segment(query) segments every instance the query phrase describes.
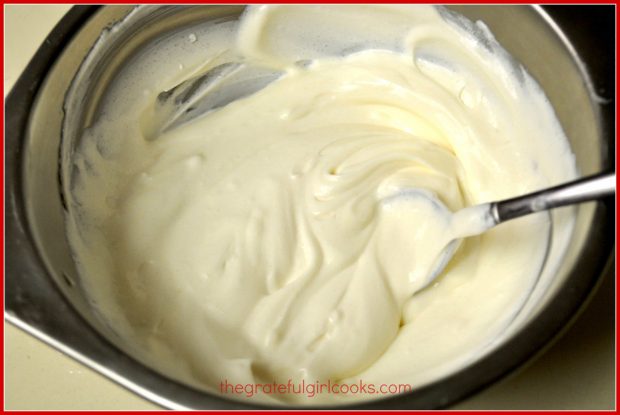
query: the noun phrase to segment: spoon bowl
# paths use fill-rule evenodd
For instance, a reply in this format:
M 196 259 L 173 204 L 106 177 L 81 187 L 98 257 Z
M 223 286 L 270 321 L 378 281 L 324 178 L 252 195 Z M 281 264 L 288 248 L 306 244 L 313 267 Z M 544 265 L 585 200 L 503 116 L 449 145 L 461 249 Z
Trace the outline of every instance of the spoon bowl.
M 553 187 L 510 199 L 467 207 L 453 213 L 432 193 L 424 190 L 409 190 L 398 195 L 394 198 L 410 198 L 414 195 L 419 198 L 427 198 L 435 208 L 435 212 L 443 217 L 447 224 L 447 242 L 437 255 L 432 266 L 416 292 L 425 288 L 436 280 L 451 260 L 464 238 L 481 234 L 489 229 L 506 221 L 530 214 L 558 207 L 589 201 L 613 195 L 615 191 L 616 182 L 615 173 L 605 173 L 587 177 Z

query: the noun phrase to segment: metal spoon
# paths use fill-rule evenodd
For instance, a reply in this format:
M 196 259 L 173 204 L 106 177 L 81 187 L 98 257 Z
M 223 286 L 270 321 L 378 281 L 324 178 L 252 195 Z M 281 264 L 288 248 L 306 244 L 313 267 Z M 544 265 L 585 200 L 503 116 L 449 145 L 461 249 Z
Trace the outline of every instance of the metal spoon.
M 493 227 L 509 220 L 533 213 L 573 204 L 599 199 L 614 194 L 616 185 L 615 173 L 604 173 L 587 177 L 550 188 L 510 199 L 468 207 L 454 213 L 451 219 L 451 227 L 454 231 L 452 238 L 439 254 L 427 278 L 420 287 L 418 291 L 435 281 L 450 261 L 464 237 L 479 235 Z M 433 203 L 441 203 L 434 197 Z

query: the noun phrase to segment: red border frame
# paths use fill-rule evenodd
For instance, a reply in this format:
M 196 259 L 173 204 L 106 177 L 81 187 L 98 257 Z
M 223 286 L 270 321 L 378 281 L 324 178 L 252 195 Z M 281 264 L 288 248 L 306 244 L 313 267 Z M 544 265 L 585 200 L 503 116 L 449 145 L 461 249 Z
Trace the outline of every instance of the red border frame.
M 533 2 L 500 0 L 491 1 L 485 0 L 472 1 L 462 0 L 454 0 L 446 2 L 434 1 L 419 2 L 415 1 L 393 0 L 389 3 L 412 3 L 455 4 L 467 3 L 472 4 L 531 4 Z M 2 62 L 1 66 L 4 74 L 4 4 L 41 4 L 41 1 L 3 1 L 0 12 L 1 38 Z M 619 15 L 618 1 L 601 1 L 587 2 L 572 0 L 547 0 L 542 4 L 607 4 L 616 5 L 616 23 Z M 542 413 L 551 411 L 450 411 L 451 413 L 462 414 L 489 412 L 500 412 L 508 414 L 533 413 Z M 0 171 L 0 177 L 3 187 L 3 191 L 0 197 L 3 208 L 5 207 L 4 188 L 4 144 L 0 150 L 3 162 L 3 167 Z M 615 403 L 616 409 L 612 411 L 602 411 L 617 413 L 618 393 L 620 389 L 618 385 L 618 374 L 620 367 L 618 359 L 616 358 L 616 396 Z M 620 312 L 616 301 L 615 307 L 616 325 L 616 334 L 615 343 L 616 357 L 618 352 L 617 329 Z M 253 0 L 249 1 L 233 0 L 216 4 L 249 4 L 264 3 Z M 345 0 L 341 1 L 322 1 L 317 3 L 375 3 L 379 1 L 358 1 Z M 277 411 L 281 414 L 289 414 L 301 412 L 318 413 L 337 413 L 343 411 Z M 620 49 L 618 42 L 618 33 L 616 29 L 616 81 L 620 72 L 617 62 L 618 53 Z M 52 3 L 59 4 L 101 4 L 79 0 L 74 2 L 58 1 Z M 2 277 L 4 281 L 4 266 L 5 262 L 4 239 L 0 243 L 2 247 Z M 315 3 L 308 1 L 295 1 L 273 0 L 267 3 Z M 0 398 L 1 407 L 4 408 L 4 376 L 1 377 L 0 382 L 3 392 Z M 103 4 L 128 4 L 128 1 L 116 0 L 108 0 Z M 176 2 L 187 4 L 204 4 L 204 2 L 196 0 L 187 0 Z M 578 414 L 597 414 L 601 411 L 569 411 Z M 405 413 L 409 412 L 430 413 L 435 411 L 391 411 L 395 413 Z M 146 0 L 139 3 L 147 4 L 161 4 L 161 1 Z M 4 237 L 4 214 L 0 220 L 0 229 Z M 0 287 L 0 294 L 2 294 L 2 304 L 4 309 L 4 283 Z M 4 375 L 4 354 L 0 360 L 0 366 Z M 225 413 L 229 411 L 196 411 L 194 412 Z M 105 414 L 114 414 L 118 411 L 96 411 Z M 620 291 L 616 280 L 616 299 L 619 297 Z M 145 414 L 155 414 L 159 411 L 139 411 Z M 4 143 L 4 116 L 0 121 L 2 127 Z M 4 344 L 4 324 L 0 330 Z M 19 411 L 26 414 L 37 413 L 36 411 Z M 616 104 L 616 121 L 620 112 Z M 618 95 L 618 86 L 616 82 L 616 99 Z M 616 148 L 616 161 L 620 151 Z M 4 115 L 4 100 L 1 105 Z M 616 220 L 616 235 L 619 227 Z M 271 412 L 269 411 L 246 411 L 250 412 Z M 4 90 L 4 78 L 3 80 L 3 92 Z M 53 411 L 62 413 L 64 411 Z

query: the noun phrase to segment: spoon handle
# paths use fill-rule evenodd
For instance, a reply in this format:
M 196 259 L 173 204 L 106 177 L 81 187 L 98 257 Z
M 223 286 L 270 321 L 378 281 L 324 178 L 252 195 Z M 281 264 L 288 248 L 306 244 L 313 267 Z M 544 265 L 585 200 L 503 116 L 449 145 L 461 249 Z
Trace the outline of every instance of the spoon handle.
M 553 208 L 593 200 L 614 194 L 616 185 L 615 173 L 603 173 L 580 179 L 551 188 L 506 200 L 492 203 L 490 208 L 491 214 L 497 224 L 515 218 L 536 212 Z

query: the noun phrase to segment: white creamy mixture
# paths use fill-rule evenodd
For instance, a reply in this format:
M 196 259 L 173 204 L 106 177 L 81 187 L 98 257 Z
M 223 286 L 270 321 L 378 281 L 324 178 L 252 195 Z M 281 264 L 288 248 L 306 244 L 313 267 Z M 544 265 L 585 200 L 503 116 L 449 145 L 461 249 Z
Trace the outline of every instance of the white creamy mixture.
M 577 174 L 568 143 L 547 99 L 532 78 L 505 53 L 482 23 L 474 24 L 431 6 L 332 6 L 298 5 L 250 7 L 237 28 L 235 21 L 195 28 L 148 48 L 117 81 L 96 123 L 85 134 L 75 162 L 70 201 L 69 235 L 86 286 L 100 313 L 145 361 L 162 372 L 203 389 L 219 391 L 220 382 L 239 383 L 318 381 L 426 384 L 487 353 L 522 306 L 535 283 L 548 249 L 550 225 L 548 214 L 528 216 L 466 240 L 435 284 L 417 292 L 445 239 L 444 216 L 421 198 L 393 197 L 416 188 L 434 193 L 450 210 L 510 197 L 573 178 Z M 284 73 L 280 78 L 254 94 L 217 108 L 193 120 L 166 128 L 169 111 L 157 112 L 157 94 L 229 60 Z M 312 398 L 274 395 L 256 399 L 314 403 L 375 397 L 331 395 Z

